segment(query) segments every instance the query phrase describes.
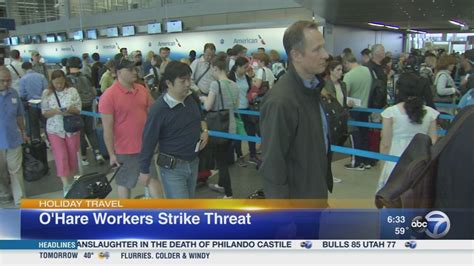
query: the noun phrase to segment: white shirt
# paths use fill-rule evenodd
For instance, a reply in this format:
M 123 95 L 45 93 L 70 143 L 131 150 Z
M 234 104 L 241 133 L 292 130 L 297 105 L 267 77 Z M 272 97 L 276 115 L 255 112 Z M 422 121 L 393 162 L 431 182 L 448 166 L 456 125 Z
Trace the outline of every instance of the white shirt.
M 72 106 L 81 111 L 81 106 L 82 106 L 80 97 L 76 89 L 72 87 L 69 88 L 67 88 L 60 92 L 56 92 L 61 103 L 61 107 L 68 108 Z M 58 135 L 62 138 L 78 133 L 68 133 L 64 130 L 63 119 L 63 115 L 58 114 L 51 117 L 47 119 L 46 129 L 47 133 L 52 134 Z M 41 105 L 42 113 L 55 109 L 59 108 L 57 100 L 54 93 L 48 94 L 49 90 L 44 90 L 43 92 Z
M 181 105 L 185 106 L 184 101 L 179 101 L 175 99 L 168 93 L 166 93 L 163 98 L 164 100 L 168 105 L 171 109 L 180 104 L 183 104 Z M 189 90 L 188 94 L 185 98 L 193 93 L 190 91 Z
M 25 75 L 25 73 L 21 66 L 22 64 L 22 62 L 18 60 L 12 60 L 10 64 L 6 65 L 6 66 L 9 70 L 11 74 L 12 82 L 12 88 L 14 88 L 19 94 L 19 81 L 21 77 Z M 14 69 L 12 67 L 13 65 Z M 18 75 L 17 73 L 18 71 Z
M 265 67 L 263 68 L 259 68 L 256 73 L 255 76 L 256 79 L 259 79 L 263 81 L 268 81 L 269 83 L 270 88 L 272 88 L 275 80 L 275 78 L 272 72 L 269 68 Z M 265 74 L 264 72 L 265 69 Z

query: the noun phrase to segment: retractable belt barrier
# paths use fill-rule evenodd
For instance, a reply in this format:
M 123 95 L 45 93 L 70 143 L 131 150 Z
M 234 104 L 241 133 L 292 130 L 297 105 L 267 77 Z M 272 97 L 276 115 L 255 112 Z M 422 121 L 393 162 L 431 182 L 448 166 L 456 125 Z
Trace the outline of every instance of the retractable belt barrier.
M 382 113 L 383 111 L 383 109 L 367 108 L 353 108 L 348 111 L 355 112 L 359 112 L 376 113 Z M 454 116 L 453 115 L 445 114 L 440 114 L 439 117 L 441 119 L 449 120 L 453 120 L 454 118 Z
M 382 129 L 382 125 L 381 123 L 361 122 L 363 121 L 348 120 L 348 125 L 350 126 L 361 127 L 365 127 L 375 129 Z M 358 112 L 380 113 L 384 110 L 381 109 L 367 108 L 354 108 L 349 111 Z M 260 116 L 260 113 L 256 111 L 244 110 L 239 110 L 241 109 L 233 111 L 235 112 L 235 113 L 248 115 L 259 116 Z M 443 119 L 451 120 L 454 119 L 454 116 L 445 114 L 441 114 L 439 117 Z M 446 134 L 446 130 L 441 129 L 437 131 L 438 135 L 442 136 Z
M 368 158 L 379 160 L 394 162 L 398 162 L 399 158 L 398 156 L 395 156 L 357 149 L 333 145 L 331 145 L 331 151 L 339 153 L 358 156 Z M 209 136 L 244 141 L 259 143 L 261 142 L 261 137 L 241 135 L 223 132 L 213 131 L 209 131 Z M 364 127 L 378 129 L 382 128 L 382 123 L 373 123 L 349 120 L 348 123 L 349 126 Z M 355 108 L 350 111 L 368 112 L 373 113 L 381 113 L 381 109 L 365 108 Z M 257 116 L 260 116 L 260 113 L 256 111 L 244 110 L 235 110 L 235 113 Z M 102 117 L 100 113 L 86 111 L 80 111 L 81 115 L 89 116 L 98 118 Z M 451 115 L 445 115 L 443 119 L 449 119 L 451 120 L 455 117 Z M 445 135 L 447 131 L 443 130 L 438 130 L 438 135 Z M 40 108 L 40 104 L 36 104 L 31 106 L 35 108 Z

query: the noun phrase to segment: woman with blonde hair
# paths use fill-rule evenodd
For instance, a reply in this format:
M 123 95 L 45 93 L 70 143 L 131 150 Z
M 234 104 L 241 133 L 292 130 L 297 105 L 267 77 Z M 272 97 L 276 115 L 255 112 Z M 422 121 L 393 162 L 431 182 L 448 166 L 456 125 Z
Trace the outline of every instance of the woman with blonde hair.
M 46 129 L 51 146 L 56 166 L 56 172 L 63 184 L 63 189 L 64 195 L 66 195 L 73 181 L 73 176 L 77 173 L 78 167 L 78 163 L 77 154 L 79 150 L 80 138 L 80 131 L 74 132 L 66 132 L 63 121 L 64 116 L 75 115 L 79 115 L 81 110 L 81 99 L 76 89 L 70 86 L 67 82 L 65 74 L 62 70 L 54 70 L 51 75 L 51 81 L 48 88 L 43 91 L 41 106 L 43 116 L 47 118 Z

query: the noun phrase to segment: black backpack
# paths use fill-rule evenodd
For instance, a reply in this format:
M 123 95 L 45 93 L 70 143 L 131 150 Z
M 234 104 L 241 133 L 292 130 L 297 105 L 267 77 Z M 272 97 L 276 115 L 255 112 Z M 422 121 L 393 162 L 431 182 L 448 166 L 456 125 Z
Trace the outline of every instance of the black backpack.
M 23 164 L 22 162 L 23 170 L 23 176 L 26 181 L 31 182 L 41 179 L 44 175 L 45 170 L 45 166 L 41 161 L 32 156 L 30 149 L 24 145 L 23 150 Z
M 80 96 L 83 107 L 84 106 L 92 105 L 92 103 L 96 97 L 95 88 L 93 88 L 92 83 L 89 77 L 80 72 L 75 74 L 70 74 L 66 77 L 70 83 L 72 87 L 76 88 L 77 91 Z
M 370 90 L 368 106 L 370 108 L 375 108 L 380 109 L 386 106 L 387 104 L 387 90 L 386 86 L 383 81 L 377 78 L 373 70 L 369 68 L 370 73 L 372 78 L 372 82 Z

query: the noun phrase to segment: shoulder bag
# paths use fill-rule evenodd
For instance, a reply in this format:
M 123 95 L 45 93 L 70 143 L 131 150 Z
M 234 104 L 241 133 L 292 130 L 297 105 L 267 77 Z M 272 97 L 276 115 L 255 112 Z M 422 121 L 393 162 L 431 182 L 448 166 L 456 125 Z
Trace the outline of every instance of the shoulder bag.
M 224 103 L 223 98 L 220 81 L 217 81 L 219 89 L 219 94 L 221 105 L 221 109 L 214 111 L 209 111 L 207 114 L 205 119 L 209 130 L 228 133 L 229 132 L 230 118 L 230 112 L 228 109 L 224 109 Z M 230 139 L 211 137 L 209 141 L 212 144 L 218 145 L 227 143 Z
M 64 115 L 63 118 L 63 126 L 65 131 L 69 133 L 74 133 L 80 131 L 84 125 L 83 122 L 82 118 L 78 115 L 73 114 L 71 115 Z M 56 91 L 54 91 L 54 94 L 58 104 L 59 108 L 62 108 L 58 97 Z

